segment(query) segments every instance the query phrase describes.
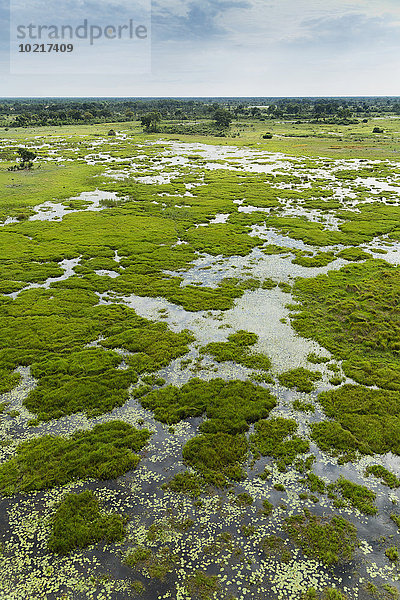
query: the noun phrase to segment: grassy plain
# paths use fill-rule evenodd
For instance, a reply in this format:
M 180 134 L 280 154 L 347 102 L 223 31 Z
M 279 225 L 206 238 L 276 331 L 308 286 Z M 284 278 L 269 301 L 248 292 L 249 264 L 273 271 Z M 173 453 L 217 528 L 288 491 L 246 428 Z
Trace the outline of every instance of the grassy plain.
M 347 597 L 332 587 L 341 584 L 331 567 L 339 563 L 345 570 L 356 555 L 365 578 L 378 576 L 382 584 L 396 573 L 381 568 L 383 560 L 397 562 L 369 538 L 362 546 L 357 537 L 367 519 L 380 519 L 386 529 L 399 521 L 376 501 L 397 489 L 398 475 L 382 465 L 389 452 L 400 456 L 398 262 L 394 256 L 400 237 L 399 119 L 374 119 L 351 126 L 270 121 L 234 122 L 226 137 L 142 133 L 139 122 L 1 131 L 0 220 L 9 221 L 0 230 L 0 375 L 2 444 L 0 490 L 12 507 L 17 532 L 25 522 L 20 494 L 35 513 L 35 491 L 43 494 L 45 509 L 33 529 L 43 556 L 67 555 L 58 594 L 76 593 L 65 574 L 84 549 L 91 565 L 82 585 L 83 598 L 155 597 L 165 592 L 184 598 L 234 598 L 251 587 L 251 599 L 287 597 L 337 600 Z M 57 587 L 45 561 L 32 576 L 26 535 L 16 546 L 6 531 L 6 556 L 26 556 L 26 596 Z M 86 586 L 97 565 L 88 546 L 99 541 L 109 548 L 98 564 L 117 564 L 107 589 L 97 577 L 95 597 Z M 265 341 L 263 322 L 274 317 L 278 311 L 287 362 L 277 362 L 273 336 Z M 32 170 L 10 171 L 19 144 L 37 148 L 39 156 Z M 86 488 L 91 480 L 102 486 L 103 495 L 126 494 L 111 513 L 102 511 L 101 498 Z M 31 219 L 42 202 L 62 203 L 63 218 Z M 374 567 L 365 567 L 359 547 L 367 548 L 374 544 Z M 358 598 L 359 576 L 348 570 L 350 597 Z M 102 197 L 94 211 L 88 198 L 72 198 L 99 189 Z M 343 462 L 353 460 L 358 480 L 351 482 Z M 141 317 L 139 308 L 153 303 L 158 309 Z M 10 590 L 14 581 L 0 578 L 0 592 Z M 288 344 L 297 331 L 296 345 L 305 349 L 299 353 Z M 269 307 L 257 318 L 251 313 L 264 304 Z M 34 379 L 25 389 L 24 367 Z M 119 569 L 128 569 L 130 585 L 121 577 Z M 132 523 L 120 517 L 126 504 Z M 377 124 L 385 133 L 371 133 Z M 291 356 L 302 356 L 299 366 Z M 111 127 L 118 136 L 106 136 Z

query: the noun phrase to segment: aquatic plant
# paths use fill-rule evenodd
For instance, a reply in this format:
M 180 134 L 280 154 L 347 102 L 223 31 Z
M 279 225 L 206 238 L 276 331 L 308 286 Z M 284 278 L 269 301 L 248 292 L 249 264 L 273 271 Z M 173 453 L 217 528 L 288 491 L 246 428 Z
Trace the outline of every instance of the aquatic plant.
M 266 355 L 258 353 L 250 352 L 249 348 L 257 342 L 258 338 L 257 334 L 241 330 L 229 335 L 227 342 L 212 342 L 200 349 L 201 354 L 207 353 L 212 355 L 217 362 L 232 361 L 252 369 L 269 370 L 271 363 L 269 359 Z
M 293 541 L 300 546 L 304 553 L 311 558 L 318 560 L 328 565 L 333 565 L 340 562 L 347 562 L 351 560 L 358 545 L 357 538 L 357 528 L 342 517 L 334 515 L 330 518 L 323 518 L 311 513 L 309 510 L 305 509 L 303 514 L 294 515 L 285 519 L 285 530 Z
M 307 440 L 294 435 L 298 427 L 295 421 L 291 419 L 285 419 L 281 417 L 277 417 L 266 420 L 261 420 L 255 423 L 255 433 L 250 436 L 250 441 L 253 451 L 259 452 L 264 456 L 271 456 L 281 462 L 286 466 L 292 464 L 298 455 L 309 451 L 309 444 Z M 285 439 L 289 436 L 293 436 L 289 439 Z
M 145 446 L 151 434 L 148 430 L 139 430 L 121 421 L 110 421 L 96 426 L 90 431 L 77 430 L 70 438 L 47 435 L 21 443 L 17 447 L 15 456 L 0 465 L 0 492 L 5 495 L 11 495 L 16 493 L 49 488 L 67 483 L 74 480 L 92 477 L 104 480 L 113 479 L 136 467 L 140 459 L 136 453 Z
M 370 465 L 365 469 L 365 473 L 368 477 L 371 474 L 380 479 L 383 484 L 391 488 L 397 488 L 400 486 L 400 482 L 399 478 L 384 467 L 380 465 Z
M 58 505 L 54 514 L 50 520 L 50 534 L 47 544 L 49 551 L 61 554 L 66 554 L 77 548 L 84 548 L 89 545 L 102 540 L 109 543 L 123 539 L 125 532 L 124 518 L 116 513 L 105 513 L 101 511 L 99 501 L 92 491 L 87 490 L 77 494 L 67 494 Z
M 329 484 L 328 489 L 330 493 L 338 493 L 345 499 L 355 508 L 357 508 L 360 512 L 371 515 L 375 515 L 378 511 L 375 505 L 376 494 L 365 486 L 357 484 L 340 476 L 340 478 L 335 483 Z

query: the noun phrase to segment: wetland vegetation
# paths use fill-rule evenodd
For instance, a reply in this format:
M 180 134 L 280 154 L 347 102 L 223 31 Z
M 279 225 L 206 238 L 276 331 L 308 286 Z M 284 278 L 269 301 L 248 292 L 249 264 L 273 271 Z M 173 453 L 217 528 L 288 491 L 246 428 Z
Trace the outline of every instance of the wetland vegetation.
M 394 600 L 399 596 L 400 382 L 400 226 L 399 105 L 393 100 L 269 100 L 252 107 L 251 101 L 145 100 L 51 101 L 47 110 L 39 100 L 0 102 L 0 505 L 0 594 L 11 600 L 27 597 L 54 600 L 198 599 L 229 600 Z M 155 128 L 145 116 L 159 111 Z

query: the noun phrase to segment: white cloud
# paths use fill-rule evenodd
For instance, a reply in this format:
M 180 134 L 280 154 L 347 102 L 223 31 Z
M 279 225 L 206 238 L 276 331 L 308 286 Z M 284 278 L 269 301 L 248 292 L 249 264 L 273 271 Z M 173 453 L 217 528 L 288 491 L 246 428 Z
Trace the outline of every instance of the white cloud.
M 7 94 L 40 92 L 44 94 L 101 95 L 107 94 L 126 95 L 337 95 L 351 94 L 394 95 L 400 94 L 400 6 L 399 0 L 332 0 L 328 3 L 320 0 L 154 0 L 153 5 L 153 75 L 145 78 L 107 78 L 107 85 L 99 78 L 75 77 L 73 81 L 63 81 L 53 78 L 29 79 L 9 78 Z M 106 15 L 133 6 L 130 0 L 117 0 L 113 5 L 102 0 L 101 5 Z M 93 6 L 89 0 L 67 0 L 62 6 L 75 6 L 79 15 Z

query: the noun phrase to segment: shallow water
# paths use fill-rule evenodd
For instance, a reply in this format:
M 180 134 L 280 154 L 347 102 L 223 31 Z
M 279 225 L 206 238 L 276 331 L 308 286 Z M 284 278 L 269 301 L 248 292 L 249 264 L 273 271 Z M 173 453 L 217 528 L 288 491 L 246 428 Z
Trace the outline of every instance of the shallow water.
M 1 461 L 13 456 L 17 442 L 45 434 L 69 435 L 80 428 L 87 429 L 100 422 L 121 419 L 136 426 L 148 427 L 154 432 L 137 469 L 112 482 L 77 482 L 63 487 L 0 501 L 0 530 L 6 550 L 0 557 L 0 599 L 17 600 L 24 598 L 115 600 L 137 597 L 128 584 L 133 578 L 147 581 L 143 600 L 168 599 L 185 600 L 184 579 L 198 568 L 219 576 L 225 592 L 244 600 L 297 600 L 310 586 L 322 590 L 328 585 L 340 587 L 353 600 L 367 598 L 362 586 L 363 580 L 398 582 L 398 569 L 386 560 L 379 539 L 385 535 L 390 546 L 397 542 L 399 533 L 389 516 L 400 501 L 398 490 L 390 490 L 373 477 L 364 477 L 368 464 L 381 464 L 399 474 L 400 458 L 392 454 L 365 458 L 342 465 L 311 443 L 310 451 L 316 457 L 312 470 L 328 483 L 342 476 L 371 488 L 377 495 L 378 516 L 366 516 L 349 507 L 335 508 L 326 494 L 318 494 L 318 501 L 299 499 L 299 493 L 306 491 L 300 472 L 291 467 L 282 474 L 270 458 L 260 458 L 246 465 L 247 479 L 227 490 L 216 490 L 197 506 L 188 498 L 160 489 L 173 475 L 186 469 L 182 461 L 182 446 L 197 433 L 202 418 L 188 419 L 171 428 L 158 422 L 132 396 L 126 404 L 95 420 L 79 414 L 29 427 L 31 416 L 22 403 L 36 384 L 28 367 L 17 367 L 22 379 L 17 388 L 0 398 L 9 404 L 0 419 L 1 439 L 11 442 L 0 447 Z M 188 353 L 157 372 L 169 384 L 181 386 L 193 377 L 248 380 L 250 370 L 231 362 L 217 363 L 211 357 L 199 355 L 199 347 L 211 342 L 225 341 L 230 333 L 244 328 L 260 336 L 254 349 L 270 356 L 273 376 L 300 365 L 323 373 L 315 393 L 307 394 L 290 390 L 275 381 L 267 386 L 277 398 L 277 405 L 270 415 L 296 419 L 300 435 L 309 436 L 310 424 L 324 418 L 317 399 L 318 393 L 331 388 L 327 366 L 310 364 L 306 359 L 310 351 L 329 358 L 329 353 L 313 340 L 300 338 L 290 325 L 288 304 L 292 302 L 291 294 L 275 289 L 246 291 L 230 310 L 190 312 L 161 298 L 132 295 L 98 294 L 100 304 L 120 302 L 134 309 L 141 316 L 166 323 L 174 331 L 191 330 L 196 338 Z M 360 178 L 350 182 L 335 180 L 335 171 L 366 166 L 365 160 L 314 160 L 312 169 L 301 159 L 247 148 L 164 141 L 142 145 L 159 154 L 160 160 L 147 165 L 148 156 L 138 144 L 128 167 L 111 172 L 108 164 L 124 160 L 100 149 L 111 140 L 102 137 L 85 145 L 87 163 L 104 165 L 105 174 L 116 179 L 130 176 L 144 184 L 172 182 L 188 165 L 199 181 L 186 184 L 186 195 L 199 184 L 207 170 L 223 169 L 256 173 L 307 174 L 310 181 L 325 178 L 345 207 L 356 203 L 356 186 L 369 187 L 373 199 L 379 191 L 397 191 L 398 174 L 389 183 L 378 178 Z M 61 559 L 46 553 L 47 519 L 65 491 L 88 489 L 95 489 L 107 509 L 128 514 L 127 537 L 118 545 L 99 544 Z M 293 264 L 290 249 L 316 252 L 320 249 L 263 226 L 253 226 L 250 234 L 289 249 L 286 255 L 266 255 L 257 247 L 246 256 L 223 257 L 200 254 L 186 272 L 179 272 L 183 285 L 197 282 L 214 288 L 225 277 L 271 278 L 278 282 L 293 282 L 295 277 L 311 277 L 340 268 L 348 262 L 340 258 L 321 268 L 309 268 Z M 282 530 L 283 519 L 306 508 L 318 514 L 341 514 L 357 526 L 361 545 L 353 562 L 331 570 L 292 547 Z M 120 562 L 130 547 L 146 542 L 146 531 L 152 523 L 166 522 L 172 517 L 191 518 L 195 523 L 185 533 L 168 526 L 165 540 L 179 557 L 173 573 L 163 581 L 147 578 Z M 69 199 L 83 202 L 82 208 L 71 209 L 66 202 L 46 202 L 35 208 L 30 220 L 56 221 L 73 212 L 105 210 L 102 200 L 117 200 L 117 194 L 98 190 Z M 263 554 L 260 547 L 263 536 L 273 533 L 283 537 L 294 554 L 288 565 Z M 288 202 L 282 208 L 281 215 L 298 216 L 325 223 L 326 229 L 337 230 L 341 222 L 334 214 L 294 207 Z M 203 548 L 222 532 L 229 532 L 242 551 L 235 559 L 225 549 L 220 556 L 207 555 Z M 363 246 L 368 251 L 383 247 L 388 253 L 373 255 L 399 265 L 400 245 L 385 246 L 385 235 Z M 81 257 L 60 261 L 64 274 L 24 288 L 50 288 L 53 283 L 72 277 Z M 246 491 L 255 499 L 252 505 L 240 509 L 233 493 Z M 293 410 L 293 401 L 297 399 L 313 403 L 316 411 L 306 414 Z M 68 149 L 68 140 L 58 139 L 59 145 L 46 160 L 63 160 L 63 149 Z M 259 513 L 266 497 L 277 507 L 269 520 Z M 220 213 L 199 227 L 226 222 L 230 214 Z M 96 270 L 99 276 L 115 278 L 121 275 L 116 270 Z M 272 470 L 271 478 L 265 481 L 257 477 L 267 464 Z M 128 131 L 112 141 L 116 148 L 130 135 Z M 245 536 L 241 525 L 255 526 L 255 534 Z M 251 212 L 260 208 L 239 205 L 239 212 Z M 284 484 L 284 493 L 273 488 L 275 484 Z M 189 156 L 194 153 L 200 157 L 199 164 Z M 322 250 L 326 251 L 342 249 L 340 245 Z M 115 249 L 115 261 L 122 260 Z M 144 163 L 149 174 L 143 177 Z M 15 299 L 21 291 L 8 295 Z M 15 223 L 10 218 L 3 225 Z

